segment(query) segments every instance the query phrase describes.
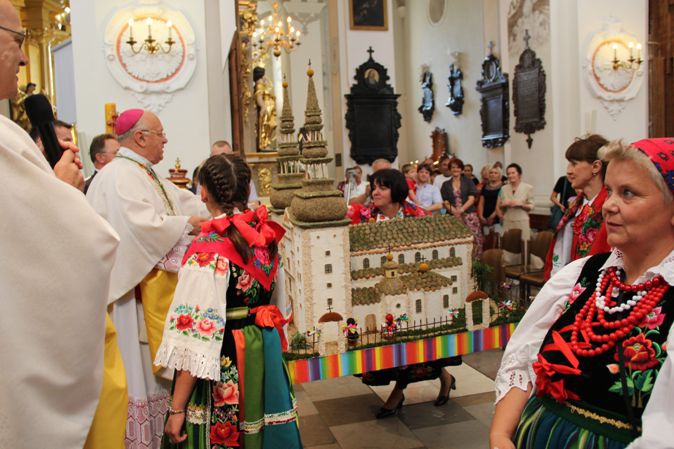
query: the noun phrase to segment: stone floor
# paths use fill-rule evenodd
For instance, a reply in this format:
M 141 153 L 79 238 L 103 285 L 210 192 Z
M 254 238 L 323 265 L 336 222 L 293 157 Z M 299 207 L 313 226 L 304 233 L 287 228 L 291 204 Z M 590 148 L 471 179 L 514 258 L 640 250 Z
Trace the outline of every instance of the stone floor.
M 502 351 L 497 350 L 463 356 L 464 365 L 448 368 L 456 378 L 456 390 L 452 391 L 451 400 L 443 407 L 434 407 L 433 403 L 439 391 L 439 380 L 422 382 L 409 385 L 405 393 L 405 403 L 399 415 L 380 420 L 376 420 L 374 416 L 393 386 L 371 388 L 362 384 L 359 379 L 352 376 L 303 384 L 295 386 L 300 414 L 300 429 L 305 449 L 461 449 L 486 448 L 488 444 L 488 429 L 493 411 L 493 381 L 501 359 Z

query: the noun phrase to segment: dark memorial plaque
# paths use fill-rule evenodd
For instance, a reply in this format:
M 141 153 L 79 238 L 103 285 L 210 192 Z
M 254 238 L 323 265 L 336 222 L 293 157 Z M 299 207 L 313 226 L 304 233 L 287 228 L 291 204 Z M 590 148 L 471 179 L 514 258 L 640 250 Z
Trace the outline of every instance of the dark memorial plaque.
M 509 138 L 509 91 L 508 74 L 502 73 L 500 62 L 492 53 L 493 43 L 489 42 L 490 53 L 482 63 L 482 79 L 478 80 L 476 89 L 481 95 L 481 104 L 480 113 L 482 125 L 482 145 L 487 148 L 502 147 Z
M 393 93 L 393 88 L 387 82 L 389 78 L 386 68 L 373 60 L 372 55 L 373 51 L 371 47 L 368 51 L 370 55 L 369 59 L 356 69 L 355 79 L 356 83 L 351 86 L 350 93 L 345 96 L 347 100 L 346 125 L 351 144 L 350 157 L 359 164 L 371 164 L 374 160 L 382 158 L 393 162 L 398 155 L 397 144 L 401 122 L 401 116 L 397 110 L 398 94 Z
M 536 57 L 536 53 L 529 47 L 530 35 L 525 29 L 525 49 L 520 56 L 519 61 L 515 69 L 513 88 L 513 95 L 515 122 L 515 131 L 526 134 L 528 147 L 531 148 L 533 141 L 531 134 L 544 128 L 546 124 L 545 117 L 545 102 L 546 82 L 541 60 Z

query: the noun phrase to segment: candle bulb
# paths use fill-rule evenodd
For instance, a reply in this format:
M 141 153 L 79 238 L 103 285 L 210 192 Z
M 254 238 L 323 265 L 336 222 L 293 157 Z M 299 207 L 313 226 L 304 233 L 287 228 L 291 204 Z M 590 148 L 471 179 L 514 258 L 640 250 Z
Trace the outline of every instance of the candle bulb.
M 172 36 L 172 26 L 173 26 L 171 21 L 169 21 L 166 23 L 168 30 L 168 39 L 171 40 Z
M 147 18 L 146 23 L 148 27 L 148 37 L 151 38 L 152 36 L 151 32 L 152 20 L 151 18 Z
M 132 18 L 130 18 L 128 22 L 129 32 L 129 39 L 132 40 L 133 40 L 133 33 L 134 19 Z
M 642 46 L 640 43 L 636 45 L 637 53 L 637 58 L 640 62 L 641 60 L 641 52 Z
M 614 56 L 614 60 L 617 60 L 617 50 L 618 46 L 615 42 L 613 45 L 612 43 L 613 54 Z

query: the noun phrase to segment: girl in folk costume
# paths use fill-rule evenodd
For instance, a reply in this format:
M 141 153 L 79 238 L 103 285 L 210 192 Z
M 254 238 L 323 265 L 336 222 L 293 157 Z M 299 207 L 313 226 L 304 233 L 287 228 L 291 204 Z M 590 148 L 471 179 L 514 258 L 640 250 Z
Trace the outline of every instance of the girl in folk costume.
M 568 147 L 565 155 L 568 162 L 566 173 L 573 189 L 581 192 L 565 212 L 556 229 L 555 235 L 547 255 L 544 269 L 546 280 L 570 262 L 589 255 L 592 249 L 592 254 L 609 251 L 607 243 L 605 230 L 602 231 L 602 207 L 607 196 L 607 192 L 604 186 L 604 178 L 605 166 L 598 156 L 598 150 L 609 142 L 600 135 L 594 134 L 582 139 L 578 139 Z
M 165 325 L 163 340 L 154 364 L 176 369 L 171 406 L 165 428 L 162 447 L 199 448 L 230 448 L 243 446 L 247 449 L 301 448 L 295 400 L 282 357 L 286 342 L 283 326 L 286 321 L 277 306 L 273 305 L 274 279 L 280 263 L 277 253 L 277 245 L 284 232 L 280 226 L 267 220 L 267 209 L 263 207 L 254 212 L 246 209 L 251 173 L 250 168 L 238 157 L 231 155 L 217 155 L 206 160 L 199 172 L 202 199 L 215 218 L 203 224 L 201 233 L 195 238 L 184 258 L 174 298 Z

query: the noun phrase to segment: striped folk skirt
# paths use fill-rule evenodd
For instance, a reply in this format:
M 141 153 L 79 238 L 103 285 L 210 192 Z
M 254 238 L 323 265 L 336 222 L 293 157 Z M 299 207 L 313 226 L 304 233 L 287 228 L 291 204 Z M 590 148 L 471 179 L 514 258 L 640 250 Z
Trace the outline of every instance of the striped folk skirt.
M 185 425 L 187 440 L 179 445 L 173 445 L 165 434 L 162 443 L 162 449 L 219 449 L 244 447 L 248 449 L 302 449 L 297 420 L 297 406 L 283 358 L 279 334 L 275 328 L 261 328 L 255 325 L 251 318 L 227 321 L 221 354 L 221 374 L 219 382 L 198 379 L 188 402 Z

